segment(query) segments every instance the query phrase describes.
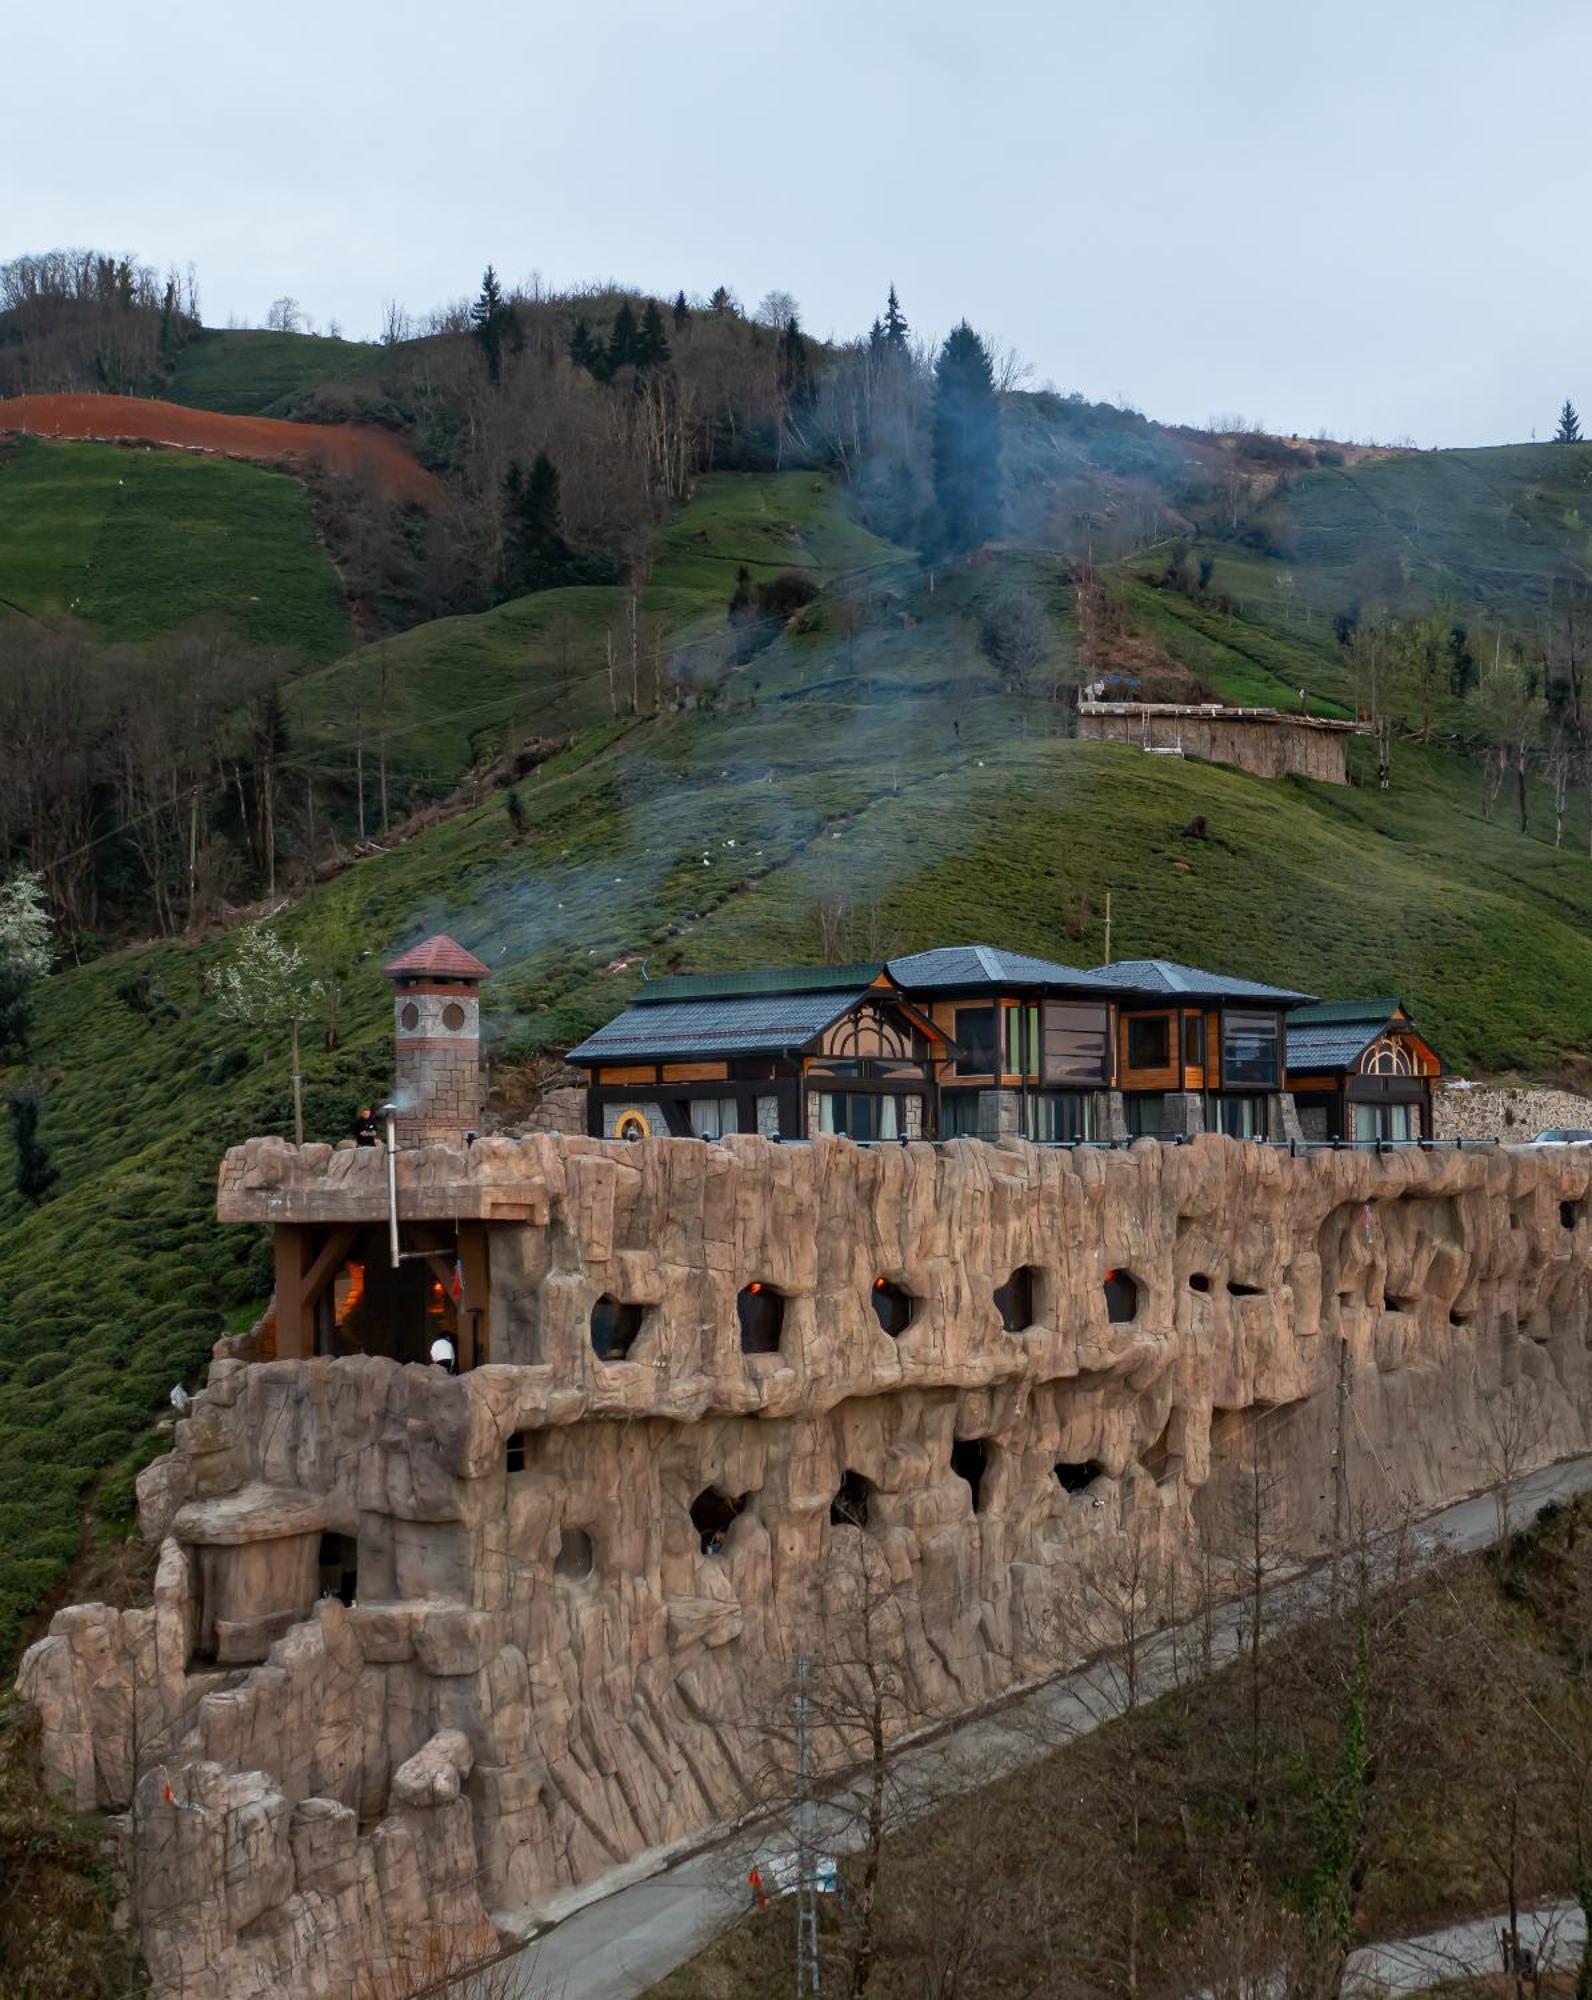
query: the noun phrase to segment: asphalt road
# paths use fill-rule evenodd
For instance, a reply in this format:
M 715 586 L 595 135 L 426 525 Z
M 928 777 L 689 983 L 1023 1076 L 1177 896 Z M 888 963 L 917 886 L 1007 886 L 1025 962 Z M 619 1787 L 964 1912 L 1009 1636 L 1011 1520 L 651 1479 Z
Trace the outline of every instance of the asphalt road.
M 609 1888 L 594 1884 L 590 1900 L 470 1986 L 470 2000 L 632 2000 L 698 1952 L 749 1907 L 746 1873 L 754 1861 L 763 1867 L 790 1841 L 766 1829 L 740 1832 L 640 1879 L 632 1866 Z M 927 1740 L 904 1747 L 892 1764 L 890 1815 L 898 1823 L 960 1791 L 971 1790 L 1099 1725 L 1122 1706 L 1116 1672 L 1108 1658 L 1034 1689 L 994 1711 L 972 1717 Z M 1498 1536 L 1499 1516 L 1495 1493 L 1486 1492 L 1439 1510 L 1419 1524 L 1422 1544 L 1462 1551 L 1486 1546 Z M 1510 1519 L 1524 1522 L 1547 1500 L 1592 1488 L 1592 1455 L 1561 1462 L 1517 1481 L 1510 1497 Z M 855 1822 L 854 1795 L 843 1794 L 815 1830 L 817 1843 L 831 1850 L 846 1847 Z M 1144 1671 L 1148 1694 L 1172 1682 L 1173 1635 L 1161 1635 Z M 1239 1608 L 1226 1606 L 1217 1620 L 1212 1651 L 1217 1663 L 1235 1651 L 1241 1629 Z M 1358 1962 L 1380 1953 L 1419 1952 L 1429 1941 L 1415 1940 L 1358 1953 L 1350 1966 L 1356 1992 L 1370 1989 Z M 1490 1938 L 1496 1964 L 1496 1922 L 1433 1935 L 1456 1940 L 1473 1930 Z M 1412 1974 L 1419 1961 L 1389 1960 L 1390 1973 Z M 1287 1581 L 1274 1587 L 1274 1598 L 1304 1589 Z

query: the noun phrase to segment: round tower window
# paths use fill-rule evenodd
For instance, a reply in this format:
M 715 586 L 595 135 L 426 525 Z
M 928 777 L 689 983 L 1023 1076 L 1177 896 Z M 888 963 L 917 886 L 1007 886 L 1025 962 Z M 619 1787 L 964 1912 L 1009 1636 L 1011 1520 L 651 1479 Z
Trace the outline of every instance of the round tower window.
M 401 1025 L 406 1029 L 412 1030 L 418 1027 L 420 1019 L 420 1011 L 416 1002 L 410 1001 L 403 1006 L 399 1017 Z
M 450 1002 L 443 1008 L 442 1021 L 445 1028 L 451 1031 L 456 1031 L 464 1028 L 466 1016 L 463 1006 L 456 1002 Z

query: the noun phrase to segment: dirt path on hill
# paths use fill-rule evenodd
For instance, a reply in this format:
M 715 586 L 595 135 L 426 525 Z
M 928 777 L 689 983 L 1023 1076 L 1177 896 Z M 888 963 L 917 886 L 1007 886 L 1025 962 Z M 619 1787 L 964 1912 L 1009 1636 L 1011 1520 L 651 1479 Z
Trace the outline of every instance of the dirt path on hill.
M 441 484 L 419 464 L 405 445 L 386 431 L 364 426 L 309 424 L 282 419 L 221 414 L 152 399 L 94 394 L 0 397 L 0 432 L 10 430 L 41 437 L 152 444 L 275 463 L 307 463 L 343 477 L 370 470 L 390 499 L 429 507 L 442 497 Z

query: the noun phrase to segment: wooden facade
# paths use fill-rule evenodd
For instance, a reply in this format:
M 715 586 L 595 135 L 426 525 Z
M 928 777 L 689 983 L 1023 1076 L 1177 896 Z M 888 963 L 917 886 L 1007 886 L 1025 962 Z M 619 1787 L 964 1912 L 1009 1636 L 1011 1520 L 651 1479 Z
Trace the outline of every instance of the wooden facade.
M 1416 1028 L 1403 1002 L 1391 997 L 1359 1002 L 1337 1002 L 1301 1009 L 1289 1022 L 1289 1077 L 1304 1137 L 1313 1141 L 1358 1144 L 1404 1144 L 1433 1138 L 1435 1081 L 1444 1073 L 1441 1058 Z

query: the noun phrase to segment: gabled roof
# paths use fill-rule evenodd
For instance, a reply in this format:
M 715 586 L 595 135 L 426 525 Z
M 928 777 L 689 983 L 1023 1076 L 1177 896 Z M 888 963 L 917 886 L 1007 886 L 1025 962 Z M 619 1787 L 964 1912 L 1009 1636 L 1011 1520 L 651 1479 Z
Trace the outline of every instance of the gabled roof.
M 655 1006 L 689 1000 L 722 999 L 805 993 L 857 993 L 878 981 L 887 969 L 879 962 L 834 966 L 750 969 L 737 971 L 663 977 L 645 982 L 632 1000 L 632 1007 Z
M 1383 996 L 1362 1000 L 1318 1003 L 1291 1014 L 1286 1027 L 1286 1068 L 1303 1072 L 1347 1069 L 1354 1066 L 1367 1048 L 1392 1026 L 1416 1033 L 1397 997 Z
M 900 1008 L 923 1033 L 948 1042 L 948 1038 L 901 996 L 891 993 L 881 995 L 867 983 L 842 991 L 829 990 L 649 1001 L 633 1005 L 569 1052 L 568 1062 L 585 1067 L 602 1062 L 704 1058 L 799 1051 L 866 998 L 883 998 Z
M 402 954 L 385 967 L 387 976 L 431 976 L 480 979 L 489 976 L 490 968 L 446 934 L 436 934 Z
M 1085 971 L 1076 976 L 1082 984 L 1158 996 L 1265 1001 L 1285 1008 L 1309 1001 L 1313 997 L 1300 992 L 1158 958 L 1123 961 Z
M 907 992 L 923 992 L 938 989 L 1069 987 L 1080 983 L 1078 970 L 1049 960 L 984 945 L 961 945 L 932 949 L 890 960 L 888 968 L 891 977 Z

